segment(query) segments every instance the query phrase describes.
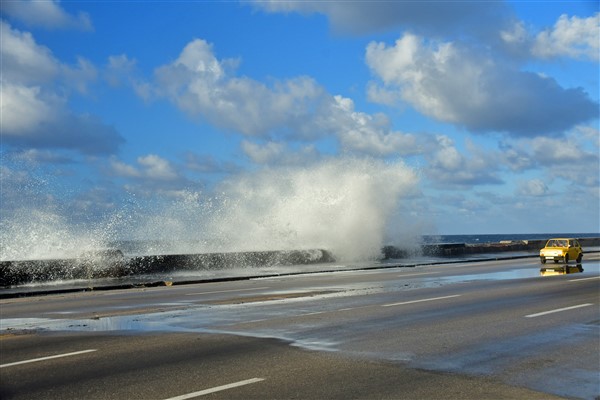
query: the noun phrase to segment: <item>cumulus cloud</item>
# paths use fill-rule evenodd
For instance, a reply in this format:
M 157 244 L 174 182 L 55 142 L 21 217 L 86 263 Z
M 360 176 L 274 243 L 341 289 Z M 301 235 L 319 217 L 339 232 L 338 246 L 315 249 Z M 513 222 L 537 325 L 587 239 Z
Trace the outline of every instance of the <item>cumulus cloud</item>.
M 410 1 L 390 1 L 373 3 L 366 1 L 349 2 L 321 1 L 272 1 L 254 0 L 254 6 L 268 12 L 312 14 L 317 13 L 326 15 L 335 31 L 342 33 L 361 34 L 380 31 L 399 26 L 412 31 L 430 35 L 443 35 L 468 33 L 481 36 L 487 36 L 492 34 L 510 18 L 511 13 L 507 5 L 501 2 L 467 2 L 445 1 L 428 2 Z
M 245 139 L 241 144 L 242 150 L 254 163 L 264 165 L 299 165 L 304 166 L 312 163 L 323 157 L 313 145 L 304 146 L 298 149 L 293 149 L 286 143 L 269 141 L 265 143 L 255 143 Z
M 270 141 L 263 145 L 244 140 L 241 144 L 243 152 L 254 162 L 260 164 L 266 164 L 275 159 L 279 160 L 286 151 L 287 153 L 287 147 L 285 143 L 275 142 Z
M 47 150 L 27 149 L 25 150 L 5 153 L 9 157 L 11 161 L 23 162 L 27 165 L 39 165 L 46 164 L 50 165 L 69 164 L 74 163 L 73 159 L 53 151 Z
M 131 178 L 138 178 L 142 176 L 142 173 L 138 169 L 133 166 L 123 162 L 115 158 L 110 161 L 110 166 L 112 174 L 120 177 Z
M 148 154 L 148 155 L 137 157 L 137 166 L 133 166 L 114 158 L 111 161 L 111 165 L 112 173 L 118 176 L 128 178 L 139 178 L 157 181 L 171 181 L 181 179 L 180 175 L 169 161 L 155 154 Z
M 600 58 L 600 13 L 596 12 L 593 16 L 586 17 L 570 16 L 564 14 L 560 16 L 554 26 L 539 30 L 534 27 L 526 27 L 524 21 L 514 20 L 511 25 L 500 32 L 500 36 L 504 50 L 508 50 L 508 54 L 522 60 L 534 58 L 546 61 L 558 58 L 570 58 L 576 60 L 598 62 Z
M 548 29 L 541 32 L 536 36 L 532 51 L 535 56 L 542 58 L 562 57 L 563 56 L 578 59 L 588 59 L 597 62 L 600 58 L 600 12 L 587 18 L 580 18 L 576 16 L 569 17 L 567 14 L 562 14 L 552 29 Z
M 58 75 L 60 68 L 58 61 L 54 58 L 50 50 L 43 46 L 38 45 L 32 35 L 28 32 L 22 32 L 12 28 L 8 23 L 0 20 L 0 37 L 2 60 L 2 79 L 7 81 L 16 82 L 24 84 L 31 84 L 50 81 Z
M 497 172 L 501 167 L 498 163 L 498 157 L 493 153 L 488 153 L 476 148 L 474 144 L 468 142 L 467 146 L 470 156 L 468 157 L 464 155 L 456 148 L 452 139 L 444 135 L 437 135 L 437 148 L 425 156 L 428 161 L 428 165 L 425 172 L 431 180 L 441 186 L 452 188 L 459 188 L 489 184 L 500 184 L 504 182 L 498 177 Z
M 137 160 L 141 167 L 144 168 L 146 176 L 152 179 L 159 180 L 167 180 L 176 179 L 178 175 L 174 168 L 170 164 L 168 161 L 154 154 L 151 154 L 146 156 L 140 157 Z
M 104 172 L 108 176 L 113 180 L 120 183 L 123 189 L 127 192 L 134 195 L 160 202 L 169 199 L 177 199 L 184 193 L 190 190 L 196 190 L 200 188 L 201 184 L 188 179 L 185 175 L 185 170 L 184 165 L 170 161 L 156 154 L 148 154 L 137 157 L 133 163 L 126 162 L 114 156 L 109 159 L 107 167 Z
M 6 22 L 0 22 L 1 44 L 0 55 L 3 61 L 3 68 L 0 83 L 2 94 L 0 105 L 2 113 L 2 133 L 4 143 L 11 146 L 41 149 L 66 149 L 88 154 L 108 154 L 116 152 L 119 146 L 124 140 L 113 127 L 105 125 L 96 117 L 84 114 L 76 114 L 68 109 L 65 89 L 70 87 L 85 94 L 88 82 L 96 78 L 96 70 L 90 62 L 82 58 L 78 60 L 77 66 L 73 67 L 60 63 L 47 48 L 36 43 L 31 34 L 13 29 Z
M 569 183 L 578 189 L 587 188 L 593 193 L 598 193 L 598 187 L 600 180 L 600 156 L 598 138 L 598 130 L 590 127 L 580 126 L 567 133 L 565 137 L 561 138 L 538 137 L 521 139 L 514 141 L 500 143 L 500 153 L 499 162 L 515 172 L 538 170 L 546 183 L 560 178 Z
M 442 121 L 465 127 L 474 132 L 504 132 L 518 136 L 534 136 L 544 134 L 557 134 L 579 123 L 598 117 L 598 107 L 582 89 L 564 89 L 555 80 L 532 73 L 518 70 L 511 65 L 451 42 L 428 42 L 412 34 L 405 34 L 391 46 L 374 42 L 369 44 L 366 51 L 366 62 L 375 75 L 380 78 L 387 91 L 398 90 L 401 98 L 422 113 Z
M 392 130 L 389 121 L 382 115 L 372 115 L 357 111 L 352 100 L 339 95 L 332 95 L 310 77 L 298 77 L 283 81 L 276 81 L 270 86 L 246 77 L 237 77 L 233 73 L 238 60 L 218 60 L 213 53 L 212 46 L 205 41 L 197 39 L 188 44 L 175 61 L 156 70 L 154 95 L 167 97 L 181 109 L 193 116 L 198 116 L 221 128 L 248 136 L 266 139 L 279 138 L 303 141 L 318 139 L 327 136 L 335 136 L 344 151 L 375 155 L 413 154 L 421 151 L 411 135 Z
M 125 81 L 129 81 L 136 67 L 137 62 L 124 54 L 114 55 L 108 57 L 108 62 L 105 70 L 104 77 L 111 86 L 116 87 L 120 85 Z
M 20 1 L 6 1 L 2 3 L 2 14 L 22 22 L 31 27 L 40 27 L 48 29 L 73 29 L 85 31 L 90 31 L 94 29 L 90 18 L 87 13 L 80 12 L 76 15 L 72 15 L 66 12 L 60 5 L 58 1 L 54 0 L 46 1 L 22 0 Z
M 576 162 L 585 156 L 585 152 L 573 141 L 569 140 L 558 139 L 543 137 L 536 137 L 530 142 L 531 148 L 536 159 L 543 164 L 550 164 Z
M 526 196 L 532 196 L 537 197 L 546 195 L 548 192 L 548 188 L 546 184 L 542 180 L 538 179 L 533 179 L 523 182 L 521 182 L 517 190 L 517 195 Z
M 97 118 L 90 115 L 77 115 L 69 111 L 63 99 L 46 93 L 38 86 L 31 87 L 2 83 L 2 96 L 0 107 L 3 117 L 2 135 L 4 143 L 12 146 L 42 149 L 67 149 L 76 151 L 86 154 L 108 154 L 116 152 L 119 146 L 125 141 L 114 128 L 104 124 Z
M 284 129 L 300 122 L 309 111 L 309 107 L 322 96 L 322 89 L 312 79 L 303 77 L 278 83 L 272 89 L 261 83 L 244 77 L 240 78 L 227 74 L 227 69 L 231 64 L 231 60 L 218 61 L 212 52 L 212 46 L 203 40 L 194 40 L 185 47 L 177 60 L 170 64 L 157 69 L 156 74 L 160 94 L 167 96 L 183 110 L 193 115 L 200 115 L 217 126 L 251 136 L 265 135 L 277 129 Z
M 185 167 L 191 171 L 202 173 L 221 173 L 228 174 L 236 172 L 240 170 L 239 166 L 232 162 L 223 162 L 216 159 L 211 154 L 197 154 L 193 152 L 188 152 L 184 155 L 185 161 Z
M 393 154 L 404 155 L 418 154 L 423 150 L 414 135 L 391 130 L 389 120 L 382 114 L 373 115 L 355 111 L 354 103 L 351 99 L 335 96 L 334 118 L 330 122 L 339 129 L 338 137 L 343 149 L 384 156 Z

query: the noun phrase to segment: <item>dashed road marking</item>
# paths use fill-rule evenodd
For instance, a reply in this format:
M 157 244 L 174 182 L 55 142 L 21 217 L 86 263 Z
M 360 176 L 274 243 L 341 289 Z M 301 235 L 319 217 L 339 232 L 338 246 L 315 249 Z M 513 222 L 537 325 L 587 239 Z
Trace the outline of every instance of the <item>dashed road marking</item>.
M 403 277 L 418 276 L 425 275 L 438 274 L 441 272 L 426 272 L 424 273 L 420 273 L 408 274 L 404 274 L 396 275 L 399 277 Z
M 600 279 L 600 276 L 596 276 L 594 277 L 582 278 L 572 279 L 568 281 L 570 282 L 574 282 L 590 280 L 595 279 Z
M 12 367 L 13 366 L 36 362 L 44 361 L 59 358 L 73 356 L 93 352 L 98 351 L 95 349 L 90 349 L 74 352 L 61 354 L 33 359 L 16 362 L 4 364 L 0 364 L 0 368 Z
M 237 382 L 208 389 L 203 390 L 165 399 L 166 400 L 184 400 L 209 394 L 230 389 L 250 384 L 259 382 L 264 380 L 264 378 L 253 378 L 246 380 Z
M 238 289 L 226 290 L 216 291 L 202 292 L 188 293 L 185 295 L 190 296 L 202 295 L 211 294 L 226 293 L 235 292 L 250 291 L 267 289 L 270 287 L 259 287 L 257 288 Z
M 557 309 L 542 312 L 533 314 L 531 314 L 524 316 L 527 318 L 532 318 L 541 316 L 554 313 L 571 310 L 574 309 L 585 307 L 593 305 L 592 303 L 584 303 L 586 304 L 582 304 L 574 306 Z
M 449 295 L 451 296 L 446 296 L 431 298 L 402 302 L 387 304 L 382 305 L 382 307 L 388 307 L 402 305 L 417 303 L 423 302 L 434 301 L 452 298 L 459 297 L 462 295 Z

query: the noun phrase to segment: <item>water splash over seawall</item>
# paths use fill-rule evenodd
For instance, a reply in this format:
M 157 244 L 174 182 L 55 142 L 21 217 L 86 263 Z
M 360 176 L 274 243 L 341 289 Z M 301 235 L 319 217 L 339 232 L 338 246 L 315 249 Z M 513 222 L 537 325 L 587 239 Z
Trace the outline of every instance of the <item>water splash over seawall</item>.
M 175 200 L 156 199 L 121 210 L 95 223 L 84 226 L 71 222 L 67 207 L 26 209 L 13 206 L 14 212 L 2 219 L 0 234 L 0 260 L 5 261 L 80 257 L 81 253 L 106 250 L 117 240 L 131 240 L 154 245 L 140 250 L 144 255 L 169 254 L 186 254 L 311 249 L 326 249 L 339 261 L 371 260 L 379 258 L 386 239 L 385 234 L 391 224 L 397 228 L 403 225 L 397 210 L 403 196 L 416 191 L 418 181 L 415 172 L 400 162 L 389 163 L 370 159 L 344 158 L 326 161 L 303 168 L 268 168 L 235 176 L 220 183 L 211 193 L 181 192 Z M 413 237 L 419 237 L 420 232 L 403 232 Z

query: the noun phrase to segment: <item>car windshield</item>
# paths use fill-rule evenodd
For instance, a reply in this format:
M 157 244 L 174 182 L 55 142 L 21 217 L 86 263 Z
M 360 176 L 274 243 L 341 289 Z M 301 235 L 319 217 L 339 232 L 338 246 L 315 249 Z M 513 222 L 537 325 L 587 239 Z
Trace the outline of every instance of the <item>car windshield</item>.
M 547 245 L 547 247 L 568 247 L 568 241 L 566 240 L 550 240 Z

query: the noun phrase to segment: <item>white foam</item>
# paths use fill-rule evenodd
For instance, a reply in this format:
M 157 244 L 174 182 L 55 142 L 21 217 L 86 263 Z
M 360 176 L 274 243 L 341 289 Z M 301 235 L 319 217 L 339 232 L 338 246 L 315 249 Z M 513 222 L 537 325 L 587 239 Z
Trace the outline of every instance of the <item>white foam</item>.
M 144 252 L 152 254 L 317 249 L 330 250 L 339 261 L 369 260 L 379 257 L 386 240 L 386 232 L 402 233 L 404 222 L 412 218 L 402 216 L 397 210 L 404 195 L 415 192 L 418 181 L 416 173 L 401 162 L 385 162 L 371 159 L 339 158 L 302 168 L 268 168 L 235 176 L 219 184 L 212 193 L 183 192 L 178 200 L 165 205 L 155 202 L 150 206 L 140 206 L 116 213 L 90 230 L 84 231 L 68 223 L 68 219 L 55 212 L 39 210 L 23 210 L 10 221 L 3 223 L 1 260 L 34 259 L 75 256 L 83 251 L 104 247 L 109 240 L 115 237 L 152 243 Z M 411 232 L 410 236 L 419 237 L 421 232 Z

